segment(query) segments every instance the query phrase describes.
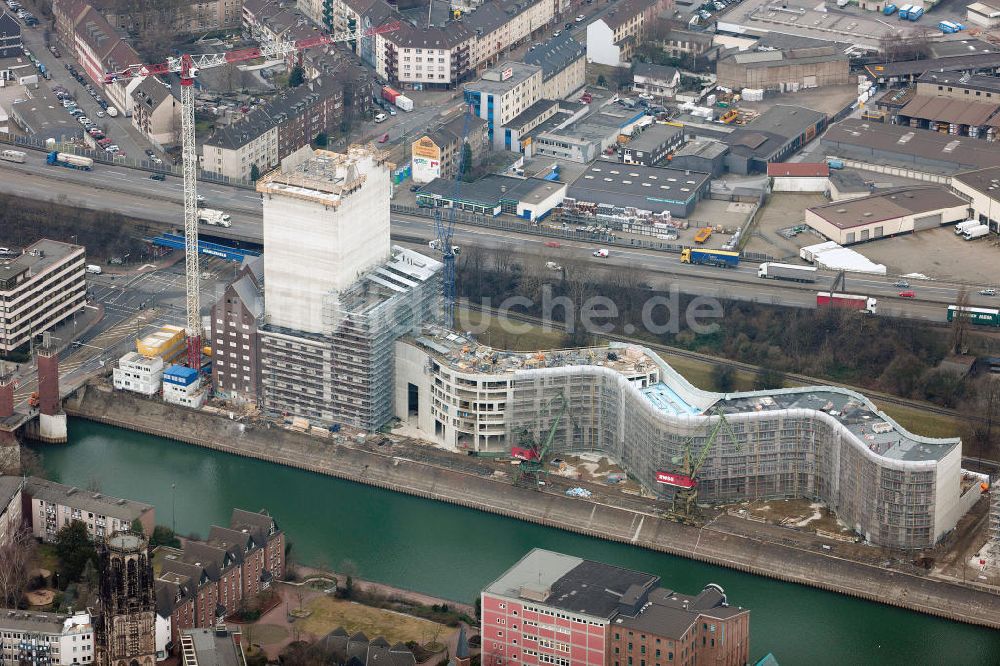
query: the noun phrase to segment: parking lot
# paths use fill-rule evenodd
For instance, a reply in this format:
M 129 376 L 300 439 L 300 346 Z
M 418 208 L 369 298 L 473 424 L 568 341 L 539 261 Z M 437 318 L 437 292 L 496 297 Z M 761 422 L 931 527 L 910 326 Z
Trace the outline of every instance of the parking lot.
M 800 248 L 827 240 L 817 232 L 808 228 L 788 238 L 778 232 L 793 227 L 804 227 L 804 209 L 828 202 L 821 193 L 772 193 L 763 210 L 758 217 L 749 241 L 744 249 L 748 251 L 768 254 L 777 260 L 795 263 Z
M 953 280 L 970 284 L 1000 286 L 1000 273 L 996 270 L 1000 256 L 1000 243 L 993 235 L 974 241 L 966 241 L 955 235 L 953 226 L 939 228 L 858 245 L 852 247 L 873 261 L 887 265 L 889 274 L 904 274 L 919 273 L 935 279 Z

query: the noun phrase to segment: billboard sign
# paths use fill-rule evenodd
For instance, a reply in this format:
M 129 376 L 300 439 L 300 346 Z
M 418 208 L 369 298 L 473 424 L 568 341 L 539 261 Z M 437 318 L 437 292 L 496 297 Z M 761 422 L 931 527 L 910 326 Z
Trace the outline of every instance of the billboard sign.
M 512 67 L 508 67 L 503 69 L 501 73 L 501 81 L 505 81 L 511 79 L 513 75 L 513 71 Z
M 673 473 L 662 471 L 656 471 L 655 476 L 656 482 L 663 484 L 681 488 L 689 489 L 695 487 L 695 480 L 688 476 L 681 474 Z

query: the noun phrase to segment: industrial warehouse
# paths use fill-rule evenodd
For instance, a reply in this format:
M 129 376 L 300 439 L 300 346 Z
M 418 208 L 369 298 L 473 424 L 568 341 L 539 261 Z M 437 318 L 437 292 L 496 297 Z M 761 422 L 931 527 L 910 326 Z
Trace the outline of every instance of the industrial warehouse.
M 442 328 L 426 325 L 419 333 L 396 341 L 396 417 L 417 425 L 425 437 L 452 448 L 478 452 L 500 452 L 546 440 L 539 455 L 589 451 L 611 455 L 647 490 L 664 500 L 675 500 L 697 484 L 697 501 L 715 503 L 774 498 L 810 497 L 824 502 L 869 543 L 904 549 L 925 548 L 940 540 L 980 497 L 982 477 L 961 470 L 960 439 L 931 439 L 911 434 L 856 392 L 834 387 L 808 387 L 723 395 L 697 389 L 649 349 L 631 344 L 534 354 L 497 351 Z M 675 461 L 689 460 L 704 451 L 704 465 L 699 469 Z

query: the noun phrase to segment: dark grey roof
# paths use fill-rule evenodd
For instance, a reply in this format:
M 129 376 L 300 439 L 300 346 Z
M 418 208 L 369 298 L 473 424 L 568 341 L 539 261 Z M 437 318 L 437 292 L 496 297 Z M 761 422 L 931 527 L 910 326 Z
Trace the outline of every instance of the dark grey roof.
M 632 614 L 623 612 L 615 621 L 616 626 L 676 639 L 684 635 L 699 618 L 705 616 L 720 619 L 726 619 L 749 611 L 745 609 L 729 607 L 724 591 L 716 585 L 710 583 L 696 596 L 683 595 L 665 588 L 654 589 L 649 592 L 644 604 Z
M 634 151 L 650 152 L 671 141 L 679 134 L 683 134 L 683 129 L 679 127 L 662 124 L 655 124 L 648 127 L 641 132 L 638 137 L 634 138 L 624 146 L 628 149 Z
M 232 513 L 230 527 L 233 529 L 242 531 L 246 530 L 256 539 L 267 536 L 273 531 L 278 529 L 276 524 L 272 517 L 263 510 L 259 512 L 252 512 L 237 508 L 234 508 Z
M 918 77 L 917 83 L 948 86 L 966 89 L 1000 92 L 1000 77 L 981 74 L 963 74 L 951 71 L 942 72 L 934 71 L 928 71 Z
M 687 170 L 597 161 L 588 167 L 568 188 L 567 197 L 592 203 L 657 211 L 667 210 L 671 203 L 685 203 L 693 199 L 710 178 L 710 174 Z
M 13 497 L 21 490 L 23 481 L 22 477 L 14 476 L 0 476 L 0 511 L 5 510 Z
M 150 76 L 145 78 L 133 91 L 131 95 L 134 100 L 154 109 L 165 100 L 172 95 L 176 98 L 180 97 L 178 92 L 155 77 Z
M 460 625 L 460 632 L 457 640 L 455 657 L 461 659 L 466 659 L 470 657 L 469 645 L 466 632 L 465 625 Z
M 536 202 L 549 196 L 554 189 L 562 187 L 562 183 L 531 177 L 525 178 L 492 174 L 472 183 L 462 183 L 459 193 L 459 199 L 466 202 L 472 202 L 492 208 L 500 205 L 501 201 L 523 201 Z M 453 200 L 455 193 L 455 180 L 437 178 L 420 188 L 421 193 L 433 194 L 447 200 Z
M 952 179 L 962 183 L 995 201 L 1000 201 L 1000 166 L 956 174 Z
M 947 57 L 918 60 L 900 61 L 891 63 L 866 65 L 865 69 L 872 77 L 877 78 L 916 75 L 920 75 L 928 71 L 956 71 L 986 69 L 1000 66 L 1000 52 L 990 52 L 967 55 L 958 55 Z
M 609 618 L 617 611 L 621 595 L 632 585 L 649 586 L 659 581 L 658 576 L 591 561 L 585 560 L 551 585 L 551 593 L 544 603 L 548 605 L 571 612 L 588 614 L 593 616 Z
M 725 144 L 717 140 L 709 138 L 697 138 L 687 142 L 675 152 L 675 158 L 681 156 L 688 156 L 699 157 L 707 159 L 713 159 L 725 155 L 729 149 Z
M 560 103 L 553 100 L 543 99 L 537 101 L 506 123 L 503 127 L 516 128 L 522 126 L 546 112 L 554 106 L 558 106 Z
M 21 34 L 21 28 L 19 22 L 11 15 L 5 11 L 0 16 L 0 35 L 8 36 L 19 35 Z
M 654 64 L 650 63 L 637 62 L 633 64 L 632 71 L 633 76 L 642 76 L 659 80 L 670 81 L 677 75 L 678 71 L 675 67 Z
M 805 133 L 807 129 L 824 120 L 827 116 L 823 113 L 796 106 L 778 104 L 763 113 L 746 126 L 746 130 L 758 132 L 769 132 L 788 138 L 792 138 Z
M 829 152 L 841 156 L 855 156 L 907 164 L 919 163 L 923 167 L 931 166 L 946 171 L 953 172 L 991 167 L 1000 165 L 1000 153 L 993 144 L 980 139 L 944 134 L 932 131 L 856 119 L 847 119 L 830 127 L 822 138 L 821 143 Z
M 540 46 L 528 51 L 523 58 L 523 62 L 542 67 L 543 80 L 547 80 L 565 70 L 571 63 L 586 56 L 586 47 L 573 39 L 569 32 L 565 32 L 556 37 L 549 39 Z
M 865 192 L 869 192 L 869 186 L 865 181 L 857 172 L 848 170 L 831 170 L 829 177 L 830 182 L 840 192 L 844 193 Z
M 471 39 L 473 35 L 461 21 L 452 21 L 446 28 L 436 27 L 417 27 L 404 22 L 398 30 L 383 35 L 384 39 L 401 48 L 422 48 L 449 49 Z
M 111 517 L 124 521 L 131 521 L 154 509 L 151 505 L 105 495 L 101 493 L 83 490 L 36 477 L 27 477 L 24 489 L 25 494 L 33 498 L 60 505 L 68 506 L 97 514 Z
M 225 149 L 236 150 L 248 144 L 282 122 L 308 114 L 315 103 L 322 99 L 342 92 L 342 84 L 338 79 L 327 76 L 322 76 L 297 87 L 284 92 L 269 103 L 251 111 L 244 118 L 225 127 L 217 128 L 204 144 Z

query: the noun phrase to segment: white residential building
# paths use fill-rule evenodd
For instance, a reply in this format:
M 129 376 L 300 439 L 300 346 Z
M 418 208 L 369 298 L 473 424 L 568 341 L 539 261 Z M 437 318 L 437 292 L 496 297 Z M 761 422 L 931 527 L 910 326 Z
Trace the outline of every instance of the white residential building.
M 26 248 L 22 255 L 14 259 L 0 262 L 0 353 L 10 352 L 27 343 L 31 337 L 49 330 L 84 308 L 86 300 L 85 267 L 85 249 L 81 246 L 49 240 L 41 240 Z
M 94 630 L 89 612 L 81 611 L 72 615 L 8 609 L 0 609 L 0 664 L 16 664 L 20 666 L 66 666 L 95 664 L 95 649 Z
M 207 390 L 201 387 L 201 376 L 197 370 L 178 365 L 174 365 L 163 372 L 163 400 L 169 403 L 197 409 L 203 405 L 207 397 Z
M 512 139 L 509 133 L 499 132 L 508 122 L 530 107 L 541 98 L 543 87 L 542 69 L 540 66 L 508 61 L 483 73 L 481 80 L 465 85 L 465 99 L 476 115 L 487 121 L 487 131 L 490 141 L 496 149 L 512 150 Z
M 74 521 L 79 521 L 85 524 L 91 539 L 102 540 L 116 531 L 129 531 L 134 520 L 140 520 L 145 534 L 151 534 L 155 526 L 155 511 L 151 505 L 104 495 L 98 492 L 87 491 L 35 477 L 27 477 L 22 493 L 31 499 L 31 509 L 30 518 L 33 535 L 40 540 L 51 542 L 59 530 Z
M 146 357 L 134 352 L 129 352 L 120 359 L 117 367 L 113 368 L 113 385 L 115 389 L 132 391 L 149 396 L 156 394 L 161 388 L 164 364 L 163 358 L 159 356 L 151 357 Z
M 665 5 L 664 0 L 621 0 L 614 8 L 587 26 L 587 60 L 594 63 L 618 67 L 625 67 L 629 66 L 638 45 L 642 43 L 648 22 L 652 20 L 661 5 Z

